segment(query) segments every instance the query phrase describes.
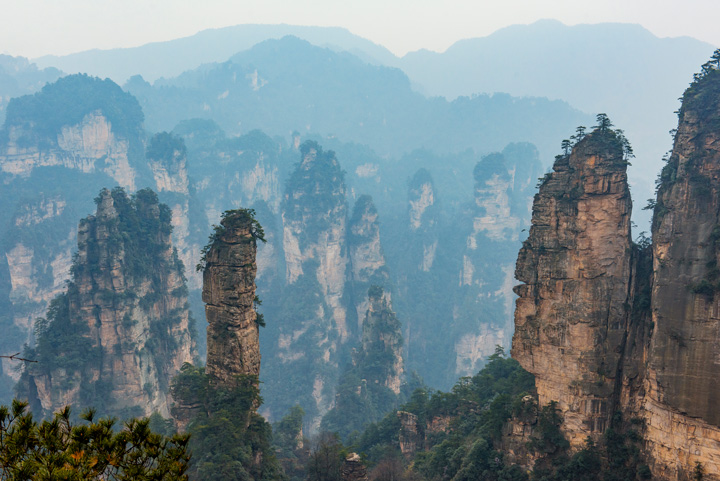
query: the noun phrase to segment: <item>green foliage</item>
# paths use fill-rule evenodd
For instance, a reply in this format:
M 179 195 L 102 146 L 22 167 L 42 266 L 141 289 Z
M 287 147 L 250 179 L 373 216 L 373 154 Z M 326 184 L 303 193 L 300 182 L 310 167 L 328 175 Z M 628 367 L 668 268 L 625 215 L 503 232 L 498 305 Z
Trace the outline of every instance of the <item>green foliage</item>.
M 311 232 L 320 232 L 326 228 L 328 214 L 346 202 L 345 195 L 344 173 L 340 167 L 333 150 L 324 151 L 318 143 L 313 141 L 306 141 L 300 147 L 302 157 L 286 184 L 283 211 L 289 220 L 303 219 L 309 213 L 314 215 L 310 218 L 314 225 L 305 226 Z M 312 160 L 306 162 L 306 156 L 311 156 Z
M 273 425 L 274 434 L 273 441 L 279 453 L 284 457 L 290 455 L 296 448 L 299 442 L 303 441 L 301 437 L 303 420 L 305 413 L 303 409 L 299 405 L 295 405 L 290 410 L 286 416 Z
M 299 405 L 295 405 L 290 410 L 282 419 L 273 425 L 273 446 L 285 473 L 291 481 L 298 481 L 306 479 L 306 470 L 310 455 L 309 440 L 303 437 L 302 424 L 303 426 L 304 411 Z
M 63 126 L 77 124 L 89 113 L 100 110 L 112 124 L 113 132 L 129 139 L 137 136 L 142 132 L 143 112 L 135 97 L 123 91 L 119 86 L 109 79 L 103 80 L 83 74 L 77 74 L 64 77 L 51 84 L 45 85 L 40 92 L 34 94 L 12 99 L 7 108 L 5 128 L 18 127 L 23 129 L 26 136 L 31 135 L 35 137 L 21 138 L 20 143 L 26 145 L 41 142 L 54 144 Z
M 576 128 L 576 135 L 562 141 L 561 146 L 563 154 L 556 156 L 556 160 L 560 159 L 567 158 L 576 146 L 586 139 L 593 139 L 585 143 L 586 147 L 589 143 L 591 149 L 598 153 L 613 155 L 618 149 L 622 152 L 623 166 L 631 165 L 628 160 L 635 157 L 633 149 L 629 141 L 625 136 L 623 130 L 619 129 L 611 129 L 614 125 L 606 114 L 601 113 L 596 116 L 597 125 L 593 127 L 593 131 L 589 134 L 585 133 L 586 129 L 583 125 Z M 544 181 L 544 179 L 539 181 L 538 188 Z
M 0 479 L 25 480 L 159 480 L 188 480 L 186 473 L 190 459 L 187 435 L 175 435 L 168 437 L 152 432 L 149 419 L 131 419 L 125 422 L 123 429 L 116 429 L 114 419 L 94 420 L 94 410 L 87 411 L 80 417 L 85 421 L 78 424 L 72 423 L 68 406 L 55 414 L 52 420 L 45 420 L 38 424 L 26 409 L 28 404 L 13 400 L 12 407 L 0 406 Z
M 397 405 L 400 400 L 399 396 L 385 385 L 390 378 L 397 375 L 395 361 L 402 348 L 401 324 L 397 317 L 383 298 L 383 287 L 372 285 L 368 291 L 368 297 L 371 304 L 362 326 L 362 346 L 356 354 L 353 361 L 341 375 L 334 406 L 324 417 L 321 424 L 321 429 L 339 434 L 344 440 L 353 432 L 362 430 L 368 423 L 377 421 L 386 413 Z
M 176 153 L 181 158 L 186 156 L 187 150 L 184 141 L 179 137 L 167 132 L 161 132 L 156 134 L 150 139 L 146 154 L 147 158 L 152 160 L 159 161 L 166 165 L 172 162 L 176 158 Z
M 530 447 L 535 451 L 547 456 L 561 453 L 569 448 L 569 444 L 560 431 L 560 426 L 562 422 L 562 417 L 555 401 L 551 401 L 548 405 L 542 407 L 541 411 L 538 416 L 537 430 L 537 435 L 530 443 Z
M 271 426 L 255 411 L 262 401 L 259 395 L 257 376 L 239 376 L 233 386 L 213 386 L 203 367 L 196 367 L 186 363 L 172 383 L 171 392 L 175 401 L 174 416 L 180 415 L 178 406 L 194 406 L 193 415 L 187 429 L 191 437 L 189 446 L 193 453 L 193 461 L 189 471 L 193 479 L 202 480 L 233 479 L 242 480 L 281 480 L 285 478 L 271 446 Z
M 314 444 L 307 466 L 307 481 L 342 481 L 341 469 L 346 452 L 338 437 L 334 434 L 324 432 L 319 435 Z
M 503 425 L 512 415 L 516 400 L 534 389 L 534 378 L 520 367 L 517 361 L 505 357 L 502 348 L 498 348 L 481 371 L 473 377 L 463 378 L 454 386 L 451 392 L 431 392 L 421 389 L 414 392 L 409 402 L 401 406 L 400 410 L 415 414 L 418 418 L 418 424 L 429 445 L 429 451 L 419 453 L 415 459 L 415 470 L 427 479 L 451 479 L 458 475 L 460 479 L 470 479 L 474 476 L 485 476 L 489 479 L 526 479 L 525 475 L 516 468 L 504 466 L 502 454 L 493 447 L 500 439 Z M 370 425 L 356 441 L 358 449 L 366 454 L 370 462 L 378 462 L 391 451 L 398 449 L 399 420 L 395 412 L 391 412 L 382 421 Z M 450 419 L 449 429 L 432 434 L 424 432 L 428 421 Z
M 702 464 L 698 460 L 695 464 L 695 466 L 693 472 L 693 481 L 702 481 L 704 478 L 704 468 Z
M 153 318 L 152 314 L 166 294 L 168 276 L 173 269 L 182 276 L 181 264 L 175 251 L 168 255 L 169 236 L 172 230 L 170 209 L 159 202 L 157 196 L 150 188 L 141 190 L 129 197 L 122 188 L 117 187 L 111 191 L 103 190 L 95 200 L 98 205 L 111 201 L 116 215 L 100 215 L 82 220 L 80 225 L 86 229 L 85 244 L 80 246 L 86 254 L 82 259 L 76 253 L 71 268 L 71 276 L 66 291 L 51 301 L 45 318 L 37 319 L 35 326 L 36 346 L 26 349 L 25 354 L 39 363 L 26 366 L 17 389 L 23 397 L 34 398 L 33 376 L 57 377 L 52 384 L 54 389 L 78 388 L 81 406 L 93 406 L 104 414 L 129 415 L 138 409 L 110 410 L 115 401 L 109 398 L 111 386 L 110 380 L 95 377 L 109 355 L 118 355 L 124 350 L 138 349 L 135 343 L 118 344 L 114 353 L 105 352 L 101 344 L 91 337 L 88 322 L 82 315 L 82 308 L 88 300 L 95 298 L 109 308 L 127 310 L 120 326 L 127 330 L 136 324 L 136 309 L 150 314 L 149 335 L 143 346 L 150 351 L 159 373 L 165 371 L 166 355 L 178 347 L 172 330 L 182 319 L 181 309 L 168 312 L 162 317 Z M 126 281 L 123 289 L 100 289 L 96 280 L 103 272 L 110 272 L 119 266 Z M 100 322 L 101 308 L 96 301 L 93 310 L 96 327 Z M 149 281 L 151 289 L 140 299 L 137 289 Z M 80 292 L 80 285 L 90 287 L 90 292 Z
M 200 261 L 196 266 L 196 271 L 200 272 L 204 270 L 206 266 L 208 254 L 217 241 L 218 242 L 227 229 L 240 225 L 247 224 L 250 229 L 251 239 L 255 243 L 259 240 L 264 243 L 266 242 L 264 230 L 255 217 L 256 214 L 254 209 L 242 209 L 227 210 L 223 212 L 220 225 L 212 225 L 213 232 L 209 237 L 208 242 L 201 251 L 201 256 Z

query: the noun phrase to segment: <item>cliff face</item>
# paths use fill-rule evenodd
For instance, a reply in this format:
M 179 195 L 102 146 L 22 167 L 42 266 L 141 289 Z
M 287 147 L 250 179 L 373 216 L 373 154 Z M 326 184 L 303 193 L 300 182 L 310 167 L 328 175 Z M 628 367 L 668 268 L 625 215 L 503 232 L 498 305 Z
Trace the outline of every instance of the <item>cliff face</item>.
M 8 133 L 8 140 L 5 150 L 0 157 L 0 170 L 14 176 L 29 177 L 35 168 L 57 166 L 89 173 L 100 171 L 111 177 L 120 185 L 134 191 L 136 174 L 130 164 L 129 155 L 130 144 L 127 139 L 117 136 L 113 130 L 110 122 L 99 109 L 84 116 L 78 124 L 63 126 L 55 139 L 55 144 L 48 150 L 40 148 L 37 144 L 26 146 L 28 133 L 27 127 L 11 126 Z
M 337 378 L 338 354 L 351 335 L 351 326 L 348 322 L 346 282 L 348 278 L 349 262 L 347 243 L 347 209 L 344 176 L 333 151 L 324 152 L 315 142 L 306 142 L 301 148 L 302 159 L 288 181 L 282 207 L 283 247 L 286 270 L 285 306 L 281 315 L 284 324 L 278 326 L 276 354 L 269 363 L 266 373 L 278 370 L 278 375 L 285 377 L 290 373 L 302 378 L 303 382 L 276 386 L 285 393 L 275 395 L 293 399 L 303 399 L 310 419 L 314 419 L 314 428 L 319 422 L 319 417 L 332 406 L 333 393 Z M 288 389 L 295 392 L 288 397 Z
M 717 264 L 720 259 L 720 160 L 718 120 L 720 113 L 720 71 L 711 70 L 684 93 L 673 151 L 662 173 L 653 222 L 653 254 L 652 319 L 654 326 L 647 362 L 646 394 L 643 406 L 647 423 L 648 450 L 652 453 L 654 473 L 670 480 L 679 475 L 688 477 L 696 461 L 702 463 L 707 477 L 720 480 L 720 412 L 716 404 L 720 396 L 720 386 L 717 381 L 720 375 L 720 321 L 717 312 L 720 294 Z
M 260 366 L 259 330 L 258 317 L 254 307 L 256 296 L 255 278 L 257 271 L 256 259 L 258 230 L 250 212 L 242 210 L 231 211 L 223 217 L 220 228 L 216 232 L 205 256 L 206 263 L 203 275 L 203 300 L 206 304 L 206 316 L 208 323 L 206 372 L 214 383 L 224 385 L 232 385 L 237 376 L 248 375 L 259 376 Z
M 368 291 L 368 306 L 362 325 L 361 345 L 352 354 L 352 361 L 341 375 L 333 409 L 324 416 L 321 427 L 323 431 L 336 432 L 344 438 L 354 431 L 360 432 L 370 422 L 377 422 L 389 411 L 396 407 L 400 399 L 401 389 L 405 381 L 403 355 L 403 340 L 401 332 L 401 324 L 393 310 L 388 293 L 384 292 L 382 287 L 373 284 Z
M 36 94 L 12 99 L 8 106 L 6 121 L 0 134 L 0 204 L 4 206 L 0 214 L 0 253 L 6 265 L 10 291 L 0 324 L 6 332 L 13 332 L 12 338 L 6 338 L 9 350 L 20 351 L 24 343 L 31 341 L 34 320 L 44 315 L 50 300 L 60 293 L 69 274 L 72 253 L 77 241 L 77 220 L 92 208 L 92 199 L 85 194 L 110 185 L 120 185 L 133 190 L 140 182 L 151 182 L 144 166 L 142 112 L 136 100 L 111 82 L 76 74 L 50 84 Z
M 515 331 L 512 353 L 524 368 L 536 376 L 536 386 L 541 406 L 555 399 L 564 417 L 563 428 L 573 448 L 582 446 L 587 435 L 598 439 L 608 426 L 616 407 L 616 382 L 620 381 L 629 320 L 632 253 L 630 230 L 631 204 L 622 145 L 613 130 L 597 130 L 578 143 L 569 155 L 559 157 L 551 173 L 547 174 L 534 200 L 531 229 L 518 257 L 516 276 L 523 284 L 514 289 L 518 296 L 515 314 Z
M 364 294 L 371 285 L 386 285 L 389 279 L 385 258 L 380 240 L 380 230 L 377 210 L 370 196 L 364 195 L 357 199 L 350 220 L 348 242 L 352 285 L 354 293 L 363 294 L 354 296 L 356 300 L 355 305 L 358 323 L 361 324 L 369 305 L 369 301 Z
M 419 269 L 424 272 L 428 272 L 433 266 L 438 245 L 437 231 L 438 223 L 437 217 L 439 212 L 433 181 L 428 171 L 423 168 L 416 172 L 411 181 L 408 193 L 408 205 L 409 231 L 420 241 L 417 245 L 413 243 L 415 249 L 422 247 L 422 253 L 418 252 L 414 257 Z
M 509 346 L 513 330 L 512 318 L 514 295 L 512 291 L 515 253 L 520 244 L 521 230 L 530 222 L 530 208 L 528 201 L 540 170 L 540 164 L 537 151 L 530 143 L 509 144 L 502 152 L 488 155 L 475 165 L 473 174 L 475 182 L 474 203 L 471 209 L 472 225 L 466 240 L 459 277 L 460 295 L 453 305 L 454 323 L 463 327 L 459 329 L 454 342 L 455 360 L 455 375 L 468 376 L 477 372 L 486 358 L 493 354 L 497 345 Z
M 287 283 L 294 284 L 301 275 L 309 275 L 316 278 L 321 287 L 324 300 L 328 307 L 341 342 L 345 342 L 349 336 L 345 307 L 341 301 L 344 294 L 345 283 L 348 260 L 345 243 L 347 224 L 346 192 L 342 172 L 333 152 L 324 152 L 317 144 L 305 143 L 302 150 L 302 160 L 288 185 L 283 210 L 283 242 L 285 253 Z M 306 263 L 311 258 L 318 266 L 310 268 Z
M 192 235 L 200 230 L 200 226 L 191 227 L 190 217 L 190 206 L 191 200 L 186 148 L 182 139 L 162 131 L 151 138 L 146 152 L 146 156 L 149 168 L 153 176 L 160 199 L 170 207 L 172 214 L 173 242 L 184 265 L 189 266 L 194 266 L 200 256 L 200 243 L 197 235 Z M 191 269 L 187 274 L 189 289 L 201 289 L 202 280 L 200 275 Z
M 399 394 L 404 375 L 404 369 L 402 353 L 402 344 L 401 325 L 392 309 L 388 294 L 383 292 L 383 289 L 377 286 L 372 286 L 368 293 L 369 304 L 363 324 L 362 335 L 362 347 L 361 362 L 368 373 L 372 372 L 372 376 L 365 376 L 369 382 L 383 385 L 397 395 Z M 382 359 L 382 363 L 377 362 Z
M 34 406 L 46 414 L 68 404 L 97 407 L 102 414 L 125 415 L 149 415 L 156 411 L 167 417 L 169 380 L 178 372 L 183 363 L 192 361 L 195 355 L 182 266 L 170 241 L 170 209 L 158 202 L 156 194 L 144 189 L 130 199 L 121 188 L 111 191 L 103 190 L 97 199 L 97 213 L 81 221 L 78 233 L 78 252 L 74 259 L 67 291 L 52 300 L 47 321 L 39 321 L 37 346 L 28 355 L 37 357 L 39 362 L 28 366 L 19 385 Z
M 585 436 L 599 437 L 617 411 L 626 419 L 642 419 L 645 451 L 654 480 L 691 480 L 699 463 L 706 479 L 720 480 L 720 415 L 715 404 L 720 394 L 718 353 L 720 325 L 716 311 L 720 296 L 718 265 L 720 258 L 720 157 L 718 123 L 720 112 L 720 71 L 708 63 L 684 95 L 673 151 L 661 173 L 652 226 L 652 243 L 630 244 L 629 227 L 630 204 L 622 159 L 622 143 L 604 141 L 598 129 L 573 147 L 571 155 L 559 156 L 552 173 L 547 176 L 534 200 L 532 228 L 518 258 L 516 277 L 525 284 L 518 286 L 513 355 L 534 375 L 541 404 L 556 400 L 565 418 L 562 428 L 574 447 L 580 447 Z

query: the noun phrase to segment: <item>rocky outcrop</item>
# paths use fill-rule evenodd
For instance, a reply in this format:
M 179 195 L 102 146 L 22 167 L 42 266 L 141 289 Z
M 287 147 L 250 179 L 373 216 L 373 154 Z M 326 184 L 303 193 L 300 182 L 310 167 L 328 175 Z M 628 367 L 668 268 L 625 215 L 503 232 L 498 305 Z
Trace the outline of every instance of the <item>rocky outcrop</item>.
M 72 75 L 47 85 L 35 94 L 12 99 L 8 106 L 6 122 L 0 134 L 0 203 L 4 206 L 0 215 L 0 254 L 9 266 L 8 273 L 11 286 L 9 314 L 0 324 L 2 330 L 20 330 L 20 335 L 13 337 L 14 352 L 20 351 L 24 342 L 31 342 L 34 320 L 44 315 L 50 300 L 64 290 L 64 282 L 68 278 L 72 254 L 77 242 L 77 220 L 93 208 L 92 199 L 85 194 L 109 185 L 119 185 L 132 190 L 141 183 L 147 185 L 151 180 L 144 167 L 142 112 L 136 100 L 109 80 L 105 81 L 83 75 Z
M 577 144 L 570 154 L 557 159 L 551 173 L 547 174 L 534 201 L 531 230 L 519 254 L 515 275 L 523 283 L 514 289 L 518 296 L 515 314 L 515 331 L 512 353 L 522 366 L 536 376 L 536 386 L 541 406 L 555 399 L 564 417 L 563 429 L 573 447 L 581 447 L 588 436 L 598 439 L 606 429 L 615 410 L 616 390 L 628 328 L 632 256 L 630 229 L 631 203 L 622 144 L 611 129 L 598 129 Z
M 259 321 L 255 306 L 256 299 L 255 290 L 257 239 L 263 237 L 250 210 L 240 209 L 226 212 L 221 221 L 221 225 L 212 236 L 212 241 L 205 254 L 205 266 L 203 274 L 203 296 L 208 324 L 206 372 L 213 383 L 220 385 L 232 385 L 238 376 L 259 376 L 261 359 L 259 345 Z
M 398 440 L 400 449 L 403 455 L 408 459 L 412 459 L 415 453 L 424 448 L 424 436 L 417 415 L 404 411 L 397 411 L 396 414 L 400 422 L 400 430 L 398 434 Z
M 322 418 L 322 431 L 335 432 L 344 437 L 355 431 L 361 432 L 368 423 L 379 421 L 383 414 L 397 407 L 405 380 L 402 346 L 401 324 L 392 309 L 389 294 L 384 292 L 382 287 L 374 285 L 368 290 L 368 306 L 362 325 L 362 333 L 360 346 L 353 350 L 351 361 L 340 376 L 334 407 Z
M 169 382 L 184 363 L 194 360 L 195 352 L 187 303 L 187 290 L 180 263 L 170 241 L 171 230 L 169 209 L 158 201 L 155 193 L 146 188 L 129 198 L 120 187 L 111 191 L 103 190 L 97 199 L 97 213 L 81 221 L 78 232 L 78 252 L 74 258 L 67 290 L 52 301 L 46 320 L 39 320 L 37 346 L 27 355 L 36 357 L 39 363 L 28 365 L 19 386 L 35 408 L 47 414 L 70 403 L 77 408 L 94 406 L 104 415 L 149 415 L 156 411 L 167 418 Z
M 8 140 L 4 152 L 0 152 L 0 170 L 14 176 L 29 177 L 33 170 L 42 167 L 58 166 L 86 173 L 100 171 L 111 177 L 120 185 L 130 190 L 135 190 L 136 175 L 129 158 L 130 143 L 127 139 L 117 136 L 113 130 L 111 123 L 99 109 L 85 115 L 79 123 L 62 127 L 55 140 L 54 148 L 42 149 L 37 145 L 26 146 L 27 129 L 17 126 L 10 126 L 8 133 Z
M 36 199 L 19 206 L 12 219 L 10 228 L 6 231 L 5 236 L 11 246 L 5 253 L 11 289 L 9 295 L 11 301 L 22 307 L 14 310 L 14 324 L 27 333 L 31 332 L 34 320 L 43 316 L 49 301 L 63 291 L 70 272 L 72 253 L 75 243 L 75 234 L 71 229 L 62 229 L 62 224 L 71 221 L 67 208 L 67 201 L 63 196 L 58 194 L 51 196 L 40 194 Z M 42 235 L 43 231 L 69 230 L 63 238 Z M 17 347 L 22 347 L 22 342 Z
M 324 151 L 317 143 L 307 142 L 301 146 L 301 160 L 288 181 L 282 205 L 282 240 L 286 270 L 283 321 L 278 327 L 277 345 L 272 348 L 277 353 L 270 362 L 266 373 L 275 372 L 284 378 L 296 376 L 309 380 L 299 385 L 292 383 L 276 387 L 285 393 L 273 395 L 301 401 L 306 410 L 311 432 L 319 426 L 320 416 L 332 408 L 334 391 L 337 380 L 339 354 L 353 332 L 348 320 L 346 283 L 348 279 L 349 263 L 347 244 L 347 208 L 344 175 L 333 151 Z M 269 385 L 268 389 L 274 393 L 275 386 Z
M 455 372 L 457 376 L 472 375 L 478 371 L 487 357 L 494 353 L 496 345 L 509 346 L 513 330 L 512 315 L 515 296 L 513 292 L 513 268 L 517 249 L 520 244 L 520 238 L 530 220 L 530 208 L 528 202 L 540 169 L 540 164 L 537 151 L 531 143 L 510 144 L 501 152 L 488 155 L 475 165 L 473 176 L 475 181 L 474 204 L 471 209 L 472 223 L 470 232 L 467 236 L 459 276 L 459 284 L 462 294 L 453 307 L 454 324 L 460 326 L 454 342 L 455 362 Z
M 367 469 L 363 463 L 361 457 L 356 453 L 349 453 L 344 460 L 340 472 L 342 481 L 368 481 Z
M 422 252 L 416 255 L 419 269 L 424 272 L 428 272 L 433 266 L 438 245 L 438 220 L 439 210 L 433 182 L 429 172 L 424 169 L 419 169 L 411 180 L 408 193 L 408 204 L 409 230 L 419 243 L 412 243 L 415 249 L 421 249 Z
M 344 292 L 348 260 L 345 247 L 347 220 L 346 190 L 341 169 L 333 151 L 324 152 L 316 143 L 306 142 L 302 148 L 302 160 L 288 184 L 283 207 L 283 242 L 287 269 L 286 276 L 287 282 L 292 284 L 302 275 L 309 275 L 316 278 L 321 287 L 324 301 L 329 309 L 341 342 L 345 342 L 349 335 L 346 319 L 346 310 L 342 300 Z M 317 267 L 310 269 L 306 264 L 306 260 L 313 260 Z
M 170 207 L 172 214 L 173 236 L 173 242 L 184 265 L 189 266 L 194 266 L 200 256 L 200 245 L 192 231 L 190 223 L 190 184 L 187 165 L 187 150 L 182 139 L 166 132 L 162 132 L 155 135 L 150 139 L 146 153 L 147 162 L 154 179 L 159 197 Z M 198 289 L 202 287 L 202 280 L 200 275 L 191 269 L 186 274 L 188 281 L 189 288 Z
M 350 219 L 348 242 L 352 284 L 354 292 L 359 294 L 355 304 L 358 322 L 361 324 L 369 305 L 368 300 L 364 294 L 371 285 L 387 285 L 389 278 L 385 258 L 380 241 L 380 230 L 377 210 L 370 196 L 364 195 L 358 198 L 353 209 L 353 213 Z
M 702 463 L 706 479 L 720 479 L 720 412 L 716 406 L 720 395 L 720 384 L 716 381 L 720 375 L 720 320 L 717 313 L 720 294 L 717 264 L 720 259 L 720 149 L 720 131 L 717 127 L 720 109 L 720 71 L 712 69 L 695 81 L 684 94 L 673 151 L 662 173 L 653 222 L 652 336 L 647 357 L 646 392 L 643 405 L 648 450 L 651 454 L 653 474 L 664 479 L 688 478 L 696 462 Z
M 400 390 L 404 377 L 404 369 L 402 353 L 402 344 L 401 325 L 392 309 L 388 294 L 379 286 L 372 286 L 368 292 L 369 305 L 364 319 L 362 331 L 362 350 L 358 364 L 368 383 L 380 384 L 389 389 L 396 395 L 400 394 Z M 381 408 L 378 412 L 384 412 Z M 367 375 L 371 373 L 375 375 Z
M 720 325 L 716 311 L 720 296 L 720 213 L 720 132 L 717 128 L 720 109 L 720 71 L 715 63 L 707 63 L 683 97 L 674 147 L 661 173 L 652 226 L 652 245 L 647 239 L 635 246 L 629 240 L 630 201 L 625 175 L 622 134 L 601 126 L 573 147 L 569 155 L 559 156 L 552 173 L 546 176 L 534 201 L 532 230 L 519 255 L 516 276 L 523 284 L 517 287 L 516 328 L 512 353 L 534 376 L 541 405 L 555 399 L 564 416 L 563 430 L 575 449 L 581 446 L 586 435 L 597 439 L 617 412 L 625 419 L 642 420 L 645 452 L 654 480 L 693 480 L 699 466 L 707 479 L 720 480 L 720 415 L 715 404 L 720 394 L 718 352 Z

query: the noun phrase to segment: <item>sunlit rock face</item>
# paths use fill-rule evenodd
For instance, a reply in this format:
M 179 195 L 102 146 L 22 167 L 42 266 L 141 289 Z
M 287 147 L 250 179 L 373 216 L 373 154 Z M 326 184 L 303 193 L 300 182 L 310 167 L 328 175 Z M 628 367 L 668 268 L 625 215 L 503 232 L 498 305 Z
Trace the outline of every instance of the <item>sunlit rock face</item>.
M 642 419 L 645 452 L 654 480 L 691 479 L 699 463 L 706 479 L 720 480 L 720 415 L 715 404 L 718 397 L 720 322 L 716 313 L 719 295 L 717 265 L 720 258 L 720 190 L 720 158 L 718 121 L 720 114 L 720 72 L 711 69 L 699 77 L 684 94 L 674 147 L 661 173 L 652 226 L 652 244 L 632 245 L 629 230 L 630 204 L 621 145 L 609 134 L 597 130 L 573 147 L 571 154 L 560 156 L 535 197 L 531 231 L 518 256 L 516 276 L 523 284 L 518 287 L 512 355 L 534 375 L 541 404 L 556 400 L 564 416 L 562 428 L 574 448 L 580 448 L 587 436 L 598 439 L 618 412 L 625 421 Z
M 668 479 L 690 475 L 696 462 L 701 462 L 708 479 L 720 479 L 720 412 L 716 403 L 720 396 L 720 319 L 717 314 L 720 293 L 718 289 L 717 266 L 720 255 L 720 153 L 718 146 L 720 131 L 717 127 L 720 116 L 720 72 L 714 70 L 690 87 L 684 94 L 673 151 L 662 173 L 653 222 L 652 336 L 647 357 L 646 392 L 643 405 L 646 422 L 648 448 L 652 455 L 654 475 Z

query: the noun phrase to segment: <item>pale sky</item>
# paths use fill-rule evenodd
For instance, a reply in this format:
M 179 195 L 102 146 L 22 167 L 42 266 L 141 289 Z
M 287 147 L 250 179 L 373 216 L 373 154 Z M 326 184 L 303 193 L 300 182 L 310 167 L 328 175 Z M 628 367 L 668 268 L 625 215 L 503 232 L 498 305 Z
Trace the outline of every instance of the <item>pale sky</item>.
M 205 29 L 249 23 L 339 26 L 384 46 L 397 55 L 424 48 L 441 52 L 459 39 L 486 36 L 504 26 L 529 23 L 546 18 L 556 19 L 568 25 L 608 22 L 639 23 L 659 37 L 689 36 L 720 46 L 720 0 L 411 0 L 90 0 L 0 0 L 0 53 L 32 58 L 47 54 L 65 54 L 95 48 L 129 47 L 191 35 Z

